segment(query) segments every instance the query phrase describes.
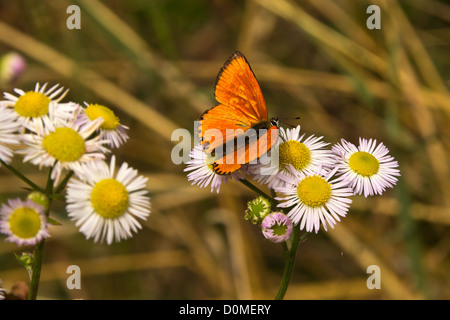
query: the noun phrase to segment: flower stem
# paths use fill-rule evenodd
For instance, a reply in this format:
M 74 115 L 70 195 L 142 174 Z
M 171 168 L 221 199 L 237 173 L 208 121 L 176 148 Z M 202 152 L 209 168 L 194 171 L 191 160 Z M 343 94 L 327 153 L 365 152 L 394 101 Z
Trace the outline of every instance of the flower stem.
M 28 300 L 36 300 L 40 279 L 41 269 L 42 265 L 43 251 L 45 243 L 45 239 L 42 239 L 37 245 L 35 251 L 32 271 L 32 275 L 31 280 L 29 293 L 28 298 Z
M 44 190 L 29 179 L 26 177 L 16 169 L 13 167 L 9 165 L 2 160 L 0 160 L 1 164 L 6 168 L 9 170 L 20 179 L 26 183 L 35 190 L 39 191 L 43 193 L 45 192 Z
M 28 300 L 36 300 L 39 286 L 42 266 L 43 254 L 45 243 L 45 239 L 42 239 L 36 246 L 34 253 L 34 258 L 32 270 L 32 274 L 29 293 Z M 53 167 L 51 167 L 49 171 L 48 176 L 47 184 L 45 189 L 45 193 L 48 199 L 48 206 L 46 209 L 46 217 L 49 217 L 51 202 L 52 204 L 52 199 L 50 196 L 53 192 L 53 180 L 51 177 Z
M 275 300 L 281 300 L 283 299 L 289 285 L 293 271 L 299 243 L 304 241 L 306 239 L 306 235 L 300 237 L 300 229 L 298 226 L 293 228 L 293 232 L 291 236 L 291 241 L 290 246 L 285 242 L 281 243 L 283 250 L 283 257 L 285 261 L 285 265 L 281 282 L 278 293 L 275 297 Z M 269 196 L 257 187 L 245 179 L 241 179 L 243 180 L 238 180 L 242 183 L 258 194 L 268 199 L 272 204 L 276 206 L 278 202 L 275 198 L 276 194 L 272 188 L 271 191 L 272 196 L 273 197 Z
M 257 187 L 245 179 L 239 180 L 239 181 L 246 186 L 260 195 L 266 198 L 274 204 L 276 203 L 276 200 L 275 200 Z
M 74 172 L 72 171 L 70 171 L 66 176 L 60 183 L 56 188 L 55 194 L 58 194 L 62 192 L 66 186 L 70 178 L 73 176 Z
M 292 242 L 290 248 L 284 243 L 283 244 L 284 257 L 285 261 L 285 265 L 281 282 L 278 293 L 275 297 L 275 300 L 282 300 L 286 292 L 291 279 L 292 274 L 297 252 L 297 249 L 300 242 L 300 230 L 298 227 L 294 227 L 292 237 Z

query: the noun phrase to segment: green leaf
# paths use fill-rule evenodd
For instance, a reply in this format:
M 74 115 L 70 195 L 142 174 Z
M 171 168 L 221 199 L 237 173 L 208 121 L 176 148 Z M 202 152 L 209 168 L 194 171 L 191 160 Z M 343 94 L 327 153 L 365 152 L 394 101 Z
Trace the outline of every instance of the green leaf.
M 51 224 L 52 225 L 61 225 L 63 224 L 58 221 L 50 217 L 47 217 L 47 222 Z

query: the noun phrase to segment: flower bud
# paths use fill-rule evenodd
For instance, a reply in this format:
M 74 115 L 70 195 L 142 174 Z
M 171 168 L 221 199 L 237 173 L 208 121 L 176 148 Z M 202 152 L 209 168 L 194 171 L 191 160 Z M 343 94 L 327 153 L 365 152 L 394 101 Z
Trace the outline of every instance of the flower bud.
M 276 243 L 280 243 L 289 239 L 293 229 L 293 225 L 291 220 L 284 213 L 278 212 L 273 212 L 266 216 L 262 222 L 261 226 L 262 228 L 262 232 L 265 238 L 270 240 Z
M 49 206 L 49 202 L 48 197 L 44 194 L 38 191 L 33 191 L 33 192 L 29 194 L 27 198 L 38 204 L 43 206 L 45 210 L 47 210 Z
M 15 255 L 18 262 L 24 266 L 27 271 L 30 278 L 30 280 L 31 280 L 33 264 L 34 260 L 34 254 L 29 252 L 22 252 L 22 255 L 20 256 L 16 254 Z
M 267 216 L 271 211 L 271 206 L 269 200 L 261 196 L 258 197 L 248 202 L 244 217 L 246 220 L 250 220 L 253 224 L 255 224 L 262 221 L 266 215 Z
M 24 58 L 20 54 L 15 52 L 11 52 L 0 57 L 0 82 L 4 82 L 8 83 L 12 82 L 20 76 L 24 71 L 26 67 L 26 62 Z

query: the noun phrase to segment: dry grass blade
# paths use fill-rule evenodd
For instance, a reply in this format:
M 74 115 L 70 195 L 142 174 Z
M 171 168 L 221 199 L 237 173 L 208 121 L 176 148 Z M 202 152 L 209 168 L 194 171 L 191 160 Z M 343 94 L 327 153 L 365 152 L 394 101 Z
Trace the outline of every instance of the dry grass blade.
M 414 29 L 402 10 L 398 6 L 395 1 L 389 3 L 389 10 L 392 10 L 395 15 L 397 22 L 402 28 L 399 32 L 404 36 L 402 38 L 405 42 L 405 48 L 412 56 L 417 67 L 417 69 L 420 75 L 424 80 L 426 86 L 438 92 L 449 94 L 448 92 L 426 49 L 421 40 L 416 33 Z M 394 12 L 393 6 L 396 8 Z
M 427 108 L 426 98 L 421 90 L 420 77 L 417 73 L 429 75 L 426 78 L 430 86 L 433 86 L 435 91 L 444 91 L 442 81 L 437 74 L 419 40 L 415 36 L 413 31 L 399 7 L 395 6 L 390 1 L 389 14 L 385 20 L 387 31 L 384 33 L 389 47 L 393 48 L 391 55 L 392 62 L 396 67 L 391 69 L 392 83 L 398 86 L 406 105 L 411 107 L 410 111 L 416 122 L 416 125 L 423 139 L 428 142 L 425 146 L 431 167 L 438 182 L 444 200 L 450 198 L 450 183 L 448 179 L 450 172 L 448 165 L 449 163 L 445 148 L 440 141 L 433 139 L 438 133 L 439 129 L 435 122 L 431 109 Z M 412 64 L 409 60 L 406 51 L 408 46 L 413 43 L 408 41 L 402 46 L 403 42 L 408 38 L 414 38 L 414 48 L 417 49 L 423 62 L 419 63 L 419 70 L 414 69 Z M 414 56 L 417 61 L 417 55 Z
M 386 264 L 372 251 L 370 245 L 362 242 L 344 224 L 340 224 L 331 232 L 329 232 L 329 235 L 346 253 L 350 254 L 363 270 L 366 270 L 368 266 L 375 264 L 379 267 L 382 273 L 381 280 L 381 285 L 389 294 L 392 299 L 418 299 L 423 298 L 407 284 Z
M 430 205 L 417 202 L 413 202 L 411 205 L 411 217 L 418 220 L 445 225 L 450 225 L 450 207 L 441 205 Z M 389 197 L 385 197 L 372 201 L 366 199 L 352 202 L 352 207 L 356 210 L 364 211 L 369 209 L 371 213 L 392 216 L 398 216 L 400 211 L 398 199 Z
M 185 267 L 189 266 L 191 258 L 182 250 L 167 251 L 127 254 L 101 257 L 94 259 L 90 258 L 88 259 L 52 262 L 44 265 L 41 280 L 42 282 L 58 280 L 66 280 L 68 276 L 66 272 L 68 266 L 73 265 L 78 265 L 83 271 L 83 277 L 97 276 L 103 274 L 127 272 L 131 270 L 143 270 L 163 268 Z M 9 279 L 25 279 L 26 273 L 23 268 L 2 271 L 2 277 Z
M 173 64 L 154 53 L 144 40 L 104 4 L 96 0 L 77 0 L 87 12 L 112 35 L 120 41 L 124 47 L 131 51 L 140 63 L 159 75 L 164 81 L 168 92 L 170 92 L 174 99 L 178 99 L 187 101 L 190 107 L 199 112 L 203 112 L 206 106 L 210 105 L 211 101 L 197 92 L 195 87 Z
M 126 115 L 130 140 L 115 152 L 147 178 L 152 212 L 134 238 L 109 245 L 95 243 L 84 236 L 66 214 L 66 204 L 55 200 L 50 216 L 63 224 L 50 227 L 51 236 L 47 241 L 40 298 L 85 299 L 272 299 L 278 289 L 284 264 L 281 246 L 264 239 L 259 225 L 243 220 L 245 204 L 256 192 L 232 180 L 220 187 L 220 193 L 211 192 L 210 185 L 201 188 L 187 179 L 184 165 L 170 162 L 171 132 L 182 126 L 192 133 L 192 121 L 214 103 L 214 78 L 228 56 L 235 50 L 243 51 L 250 63 L 264 94 L 270 117 L 279 117 L 282 128 L 301 126 L 301 134 L 322 136 L 329 148 L 342 138 L 357 144 L 358 137 L 373 138 L 383 143 L 398 162 L 401 175 L 394 189 L 387 189 L 385 195 L 372 197 L 354 196 L 347 216 L 332 229 L 312 234 L 300 245 L 286 299 L 448 299 L 450 295 L 450 129 L 449 61 L 447 57 L 450 6 L 441 0 L 379 1 L 326 0 L 172 1 L 129 1 L 75 0 L 81 11 L 81 30 L 72 30 L 66 26 L 68 1 L 56 2 L 17 0 L 0 4 L 0 51 L 15 50 L 25 55 L 27 66 L 25 73 L 5 86 L 25 89 L 37 82 L 69 82 L 69 99 L 76 101 L 104 100 Z M 26 271 L 18 266 L 13 253 L 22 250 L 14 243 L 4 243 L 0 248 L 0 279 L 9 288 L 18 280 L 28 281 Z M 0 189 L 1 203 L 12 197 L 25 197 L 24 184 L 2 167 Z M 17 156 L 12 164 L 38 185 L 45 184 L 46 174 Z M 80 265 L 83 291 L 66 290 L 67 265 Z M 368 290 L 366 268 L 378 264 L 381 272 L 381 290 Z M 381 29 L 368 29 L 368 6 L 374 4 L 381 8 Z M 261 190 L 269 191 L 266 185 L 260 185 Z
M 317 282 L 298 284 L 292 284 L 286 294 L 286 300 L 300 299 L 304 300 L 327 299 L 359 299 L 363 298 L 370 299 L 375 298 L 379 293 L 375 290 L 369 290 L 366 285 L 367 278 L 357 278 L 355 279 Z
M 307 2 L 320 12 L 330 20 L 348 37 L 362 46 L 372 51 L 378 51 L 381 49 L 379 47 L 372 37 L 370 37 L 368 33 L 363 30 L 360 25 L 360 24 L 345 10 L 352 6 L 347 3 L 340 3 L 333 1 L 318 1 L 310 0 Z
M 317 20 L 302 9 L 297 5 L 287 0 L 281 0 L 276 2 L 265 0 L 255 0 L 256 2 L 278 15 L 296 25 L 314 39 L 319 42 L 321 46 L 325 47 L 332 52 L 339 53 L 353 61 L 364 65 L 382 76 L 386 74 L 387 70 L 387 66 L 384 58 L 376 55 L 367 49 Z
M 104 78 L 99 74 L 91 70 L 79 67 L 74 61 L 41 42 L 15 29 L 0 21 L 0 41 L 22 52 L 26 55 L 40 62 L 45 65 L 50 69 L 67 78 L 73 78 L 88 89 L 92 91 L 105 100 L 116 106 L 168 141 L 171 141 L 172 132 L 179 127 L 175 123 L 146 104 L 140 101 L 114 84 Z M 114 95 L 110 94 L 114 91 Z

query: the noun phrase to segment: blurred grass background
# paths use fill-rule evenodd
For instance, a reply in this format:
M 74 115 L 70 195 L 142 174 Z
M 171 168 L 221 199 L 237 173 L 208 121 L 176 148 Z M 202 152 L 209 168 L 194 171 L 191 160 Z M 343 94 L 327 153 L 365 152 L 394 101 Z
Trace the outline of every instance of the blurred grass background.
M 234 50 L 241 50 L 250 62 L 262 88 L 271 116 L 299 117 L 303 132 L 322 136 L 332 144 L 343 138 L 357 144 L 358 137 L 375 138 L 384 143 L 399 162 L 402 176 L 397 186 L 381 196 L 369 198 L 356 197 L 348 215 L 334 230 L 312 235 L 300 246 L 292 280 L 285 299 L 450 299 L 450 262 L 449 85 L 450 5 L 438 0 L 385 1 L 315 0 L 182 1 L 178 0 L 99 1 L 95 0 L 62 1 L 0 0 L 0 55 L 15 50 L 26 58 L 28 66 L 25 73 L 13 83 L 1 83 L 1 91 L 12 92 L 14 87 L 32 90 L 36 82 L 58 83 L 71 90 L 65 100 L 100 103 L 114 109 L 129 130 L 130 140 L 114 153 L 120 162 L 125 161 L 148 177 L 152 201 L 152 214 L 139 233 L 129 240 L 109 246 L 88 241 L 66 217 L 63 202 L 56 203 L 51 215 L 63 222 L 63 226 L 51 226 L 51 237 L 46 243 L 39 299 L 272 299 L 277 292 L 283 267 L 281 247 L 265 240 L 255 226 L 243 219 L 246 203 L 254 195 L 236 181 L 223 185 L 219 194 L 190 185 L 183 171 L 184 165 L 175 166 L 170 160 L 172 130 L 185 127 L 193 133 L 193 123 L 203 111 L 214 105 L 213 86 L 217 72 Z M 15 245 L 3 241 L 0 245 L 0 278 L 8 291 L 17 281 L 27 281 L 27 273 L 15 260 L 13 252 L 21 253 Z M 0 200 L 21 195 L 22 183 L 3 168 L 0 172 Z M 372 3 L 381 7 L 381 30 L 368 30 L 366 8 Z M 81 290 L 68 290 L 66 268 L 73 263 L 81 268 Z M 81 7 L 81 30 L 68 30 L 66 8 L 72 4 Z M 368 290 L 366 268 L 374 264 L 381 267 L 381 290 Z M 45 182 L 46 172 L 24 164 L 16 157 L 13 164 L 37 181 Z

